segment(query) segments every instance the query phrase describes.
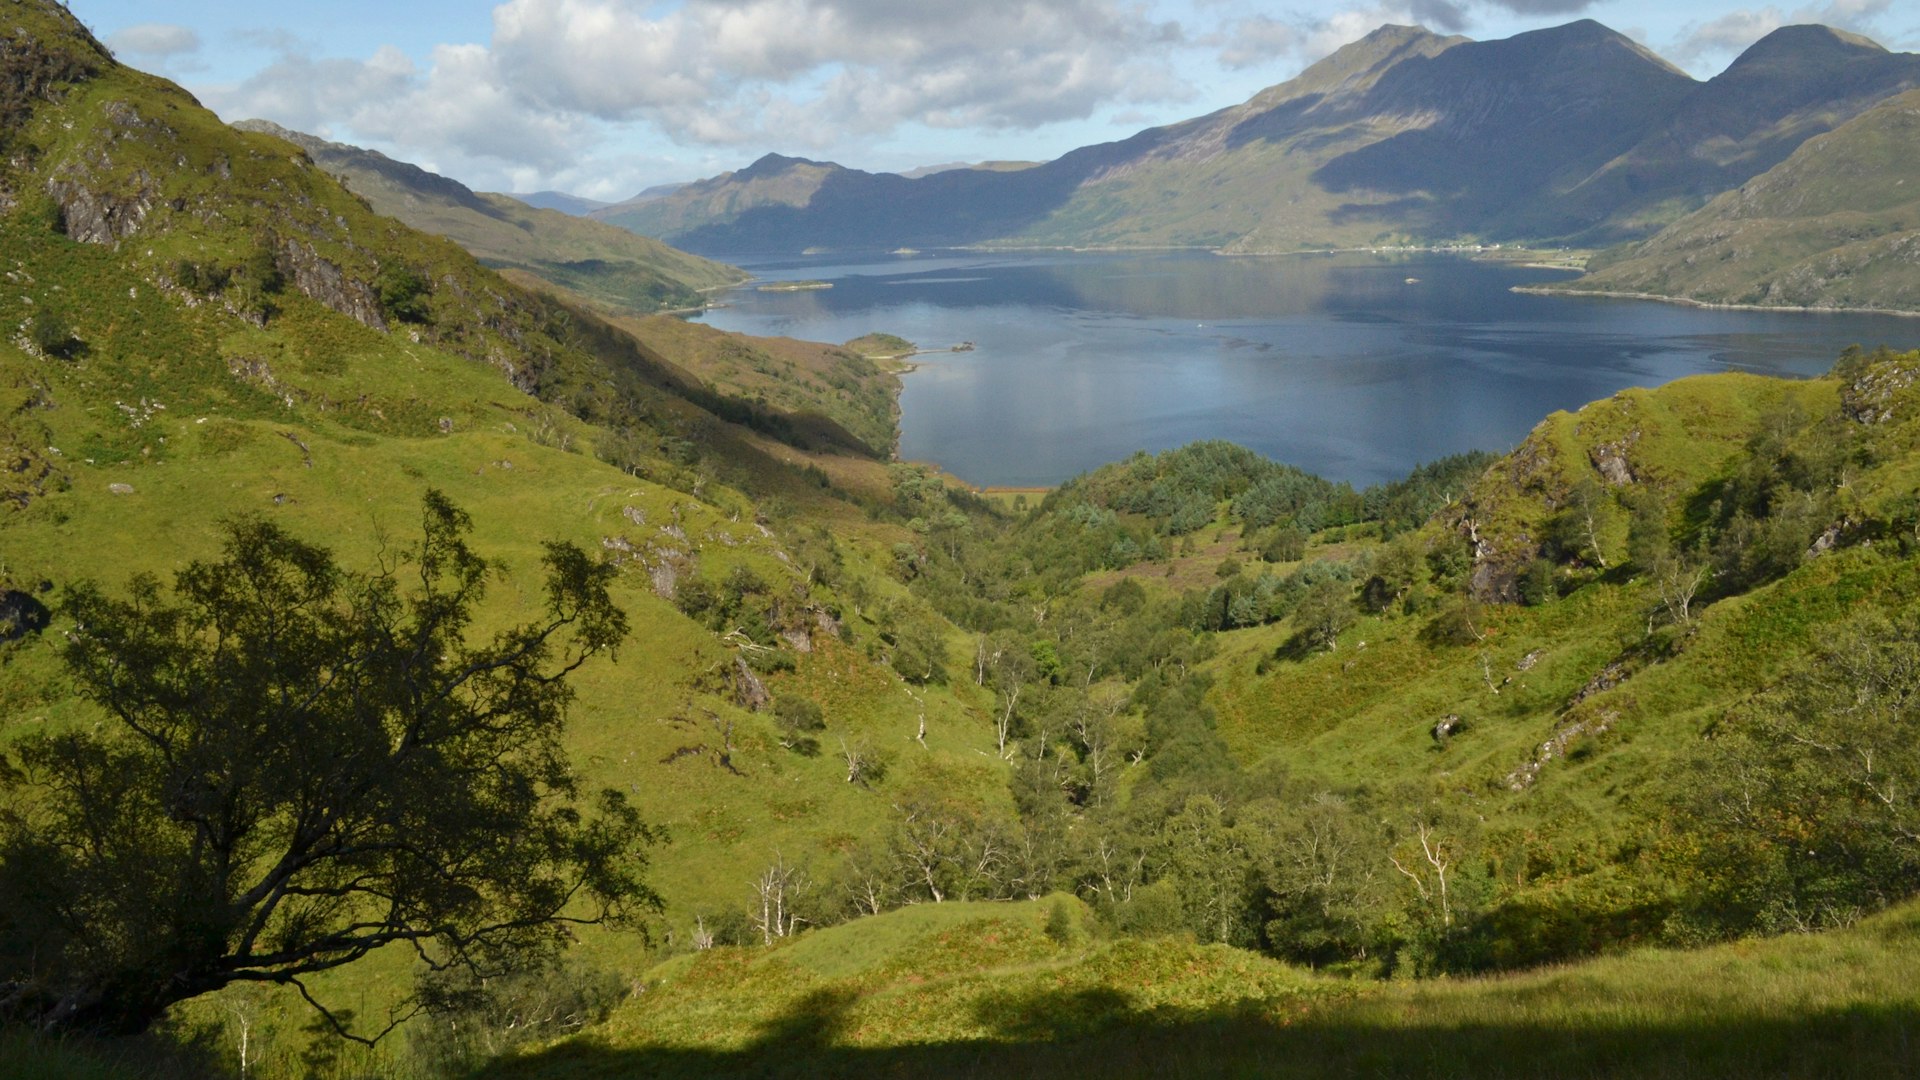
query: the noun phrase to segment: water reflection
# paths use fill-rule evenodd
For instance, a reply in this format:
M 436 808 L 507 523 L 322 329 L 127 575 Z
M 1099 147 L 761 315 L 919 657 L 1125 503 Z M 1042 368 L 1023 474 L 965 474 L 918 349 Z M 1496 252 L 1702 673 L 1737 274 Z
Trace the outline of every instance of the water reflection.
M 738 290 L 705 319 L 723 329 L 837 342 L 883 330 L 934 348 L 972 340 L 975 351 L 924 357 L 902 393 L 902 456 L 938 463 L 978 484 L 1045 484 L 1142 449 L 1157 450 L 1204 438 L 1225 438 L 1325 475 L 1362 484 L 1397 477 L 1421 461 L 1469 448 L 1506 450 L 1552 410 L 1576 407 L 1631 385 L 1655 385 L 1689 374 L 1734 369 L 1779 375 L 1817 375 L 1846 344 L 1913 343 L 1920 323 L 1891 317 L 1712 311 L 1640 302 L 1519 296 L 1509 286 L 1563 277 L 1560 272 L 1493 265 L 1440 255 L 1225 258 L 1195 253 L 1136 255 L 938 253 L 907 258 L 771 260 L 747 265 L 765 280 L 818 278 L 834 282 L 832 290 L 785 293 Z

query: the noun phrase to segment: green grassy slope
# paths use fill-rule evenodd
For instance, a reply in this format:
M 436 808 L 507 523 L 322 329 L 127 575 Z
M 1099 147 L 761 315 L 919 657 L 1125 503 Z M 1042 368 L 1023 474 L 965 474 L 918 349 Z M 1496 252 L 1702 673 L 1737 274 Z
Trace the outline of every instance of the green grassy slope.
M 1920 610 L 1920 587 L 1906 535 L 1920 481 L 1920 353 L 1848 366 L 1835 378 L 1793 383 L 1729 374 L 1634 391 L 1552 418 L 1423 528 L 1398 539 L 1430 550 L 1478 536 L 1468 587 L 1497 593 L 1509 564 L 1537 553 L 1587 477 L 1609 482 L 1591 550 L 1559 559 L 1560 597 L 1536 604 L 1487 604 L 1464 641 L 1432 639 L 1432 613 L 1363 615 L 1330 650 L 1292 647 L 1293 622 L 1224 632 L 1200 668 L 1213 676 L 1208 700 L 1244 780 L 1185 778 L 1174 791 L 1215 791 L 1237 820 L 1217 871 L 1296 814 L 1263 793 L 1291 786 L 1371 795 L 1371 812 L 1392 817 L 1438 801 L 1451 830 L 1473 821 L 1478 840 L 1454 884 L 1492 909 L 1506 948 L 1493 966 L 1538 963 L 1543 938 L 1606 957 L 1515 974 L 1408 982 L 1322 975 L 1189 935 L 1112 936 L 1149 903 L 1182 904 L 1155 884 L 1116 905 L 1090 875 L 1081 895 L 1016 904 L 918 904 L 757 949 L 721 949 L 668 960 L 598 1029 L 496 1063 L 485 1076 L 928 1074 L 977 1075 L 1624 1076 L 1874 1075 L 1912 1070 L 1920 1003 L 1904 975 L 1920 939 L 1911 903 L 1848 929 L 1695 949 L 1653 948 L 1687 884 L 1670 811 L 1704 740 L 1866 610 Z M 1624 504 L 1649 488 L 1666 494 L 1669 530 L 1683 536 L 1706 525 L 1784 416 L 1813 417 L 1791 444 L 1810 455 L 1827 422 L 1844 425 L 1858 452 L 1839 509 L 1856 525 L 1837 546 L 1766 582 L 1703 596 L 1694 622 L 1652 631 L 1653 576 L 1628 564 Z M 1084 579 L 1096 595 L 1132 580 L 1154 601 L 1219 580 L 1217 564 L 1247 557 L 1244 529 L 1227 517 L 1191 530 L 1148 563 Z M 1025 528 L 1096 527 L 1091 505 L 1149 522 L 1135 481 L 1194 452 L 1107 467 L 1058 491 Z M 1378 565 L 1387 547 L 1368 528 L 1323 530 L 1291 567 L 1332 560 Z M 1136 805 L 1165 783 L 1153 759 L 1126 774 Z M 1091 811 L 1055 825 L 1083 835 L 1107 827 Z M 1182 891 L 1217 880 L 1162 869 Z M 1447 715 L 1465 725 L 1444 739 L 1431 731 Z M 1084 619 L 1061 599 L 1055 619 Z M 1148 844 L 1146 858 L 1178 858 Z
M 1699 1077 L 1895 1075 L 1920 1065 L 1913 1046 L 1920 1002 L 1906 973 L 1920 947 L 1920 915 L 1910 906 L 1840 934 L 1725 946 L 1687 954 L 1649 950 L 1517 976 L 1420 984 L 1359 983 L 1311 974 L 1229 949 L 1174 940 L 1102 941 L 1042 932 L 1050 907 L 1046 903 L 946 911 L 913 909 L 830 930 L 771 951 L 722 950 L 651 972 L 647 988 L 593 1036 L 526 1053 L 489 1069 L 487 1077 L 565 1080 L 622 1076 L 802 1076 L 823 1075 L 1064 1076 L 1109 1075 L 1361 1077 Z
M 886 366 L 846 348 L 789 339 L 752 339 L 671 317 L 619 320 L 621 327 L 698 378 L 703 379 L 728 396 L 762 402 L 797 418 L 818 416 L 856 440 L 858 445 L 883 458 L 890 455 L 896 438 L 898 376 Z M 842 437 L 823 433 L 821 443 L 834 446 Z
M 1695 535 L 1748 459 L 1754 434 L 1779 415 L 1834 416 L 1873 380 L 1786 382 L 1729 374 L 1629 392 L 1544 421 L 1523 445 L 1426 527 L 1424 542 L 1477 551 L 1468 587 L 1499 598 L 1541 551 L 1583 480 L 1605 491 L 1597 517 L 1598 556 L 1587 546 L 1558 569 L 1560 597 L 1534 606 L 1492 602 L 1465 636 L 1436 642 L 1430 618 L 1373 614 L 1342 635 L 1339 649 L 1275 664 L 1292 626 L 1237 631 L 1223 638 L 1213 694 L 1221 734 L 1244 763 L 1283 768 L 1345 790 L 1409 783 L 1474 814 L 1497 848 L 1527 852 L 1528 869 L 1495 889 L 1514 903 L 1582 907 L 1578 920 L 1670 902 L 1669 868 L 1639 860 L 1634 846 L 1661 830 L 1660 809 L 1703 735 L 1808 657 L 1840 625 L 1870 609 L 1911 613 L 1920 601 L 1911 555 L 1863 523 L 1876 520 L 1897 536 L 1914 500 L 1916 419 L 1911 391 L 1901 389 L 1895 419 L 1877 424 L 1844 423 L 1871 447 L 1832 512 L 1861 526 L 1839 550 L 1807 559 L 1784 576 L 1716 600 L 1707 589 L 1693 623 L 1665 629 L 1657 575 L 1628 557 L 1629 501 L 1652 492 L 1664 501 L 1668 528 L 1682 539 Z M 1463 722 L 1464 732 L 1442 739 L 1432 731 L 1447 716 Z M 1883 373 L 1896 386 L 1912 382 L 1909 359 L 1899 374 Z
M 841 740 L 890 759 L 903 782 L 931 768 L 955 789 L 994 799 L 1000 782 L 975 751 L 991 738 L 969 695 L 933 687 L 916 701 L 870 652 L 876 612 L 901 592 L 874 568 L 898 528 L 873 522 L 825 477 L 885 488 L 885 474 L 866 448 L 813 443 L 804 419 L 724 394 L 589 314 L 517 288 L 450 243 L 384 218 L 277 138 L 232 131 L 170 84 L 115 65 L 56 4 L 23 5 L 5 62 L 52 77 L 9 79 L 4 137 L 11 162 L 0 179 L 0 245 L 10 286 L 0 301 L 0 554 L 0 587 L 34 593 L 90 578 L 114 590 L 138 572 L 168 578 L 191 560 L 216 554 L 224 519 L 259 513 L 363 568 L 416 528 L 421 493 L 438 487 L 475 519 L 474 548 L 501 565 L 481 622 L 499 626 L 532 614 L 543 539 L 569 539 L 624 566 L 615 594 L 635 626 L 627 647 L 581 682 L 569 742 L 585 784 L 623 787 L 674 840 L 656 852 L 652 880 L 669 901 L 655 942 L 683 939 L 699 913 L 741 907 L 748 880 L 773 858 L 821 859 L 878 829 L 887 793 L 846 780 Z M 780 748 L 768 713 L 747 708 L 734 684 L 741 643 L 682 613 L 670 598 L 698 581 L 720 586 L 747 570 L 757 582 L 770 691 L 826 705 L 825 753 L 807 758 Z M 67 692 L 51 635 L 0 643 L 0 739 L 95 718 Z M 412 977 L 396 956 L 322 982 L 321 992 L 372 1002 Z M 607 933 L 582 942 L 595 961 L 631 967 L 647 952 L 640 937 Z M 888 385 L 876 370 L 849 381 L 869 412 Z M 825 578 L 867 582 L 861 604 L 843 602 Z M 297 1034 L 299 1003 L 271 1006 Z M 415 286 L 394 288 L 388 267 L 407 267 Z
M 1714 304 L 1920 311 L 1920 192 L 1915 191 L 1912 149 L 1920 133 L 1920 90 L 1891 99 L 1801 147 L 1784 162 L 1670 226 L 1649 240 L 1603 253 L 1592 261 L 1589 274 L 1564 286 L 1568 290 L 1637 294 Z
M 317 164 L 371 204 L 374 210 L 424 232 L 448 237 L 494 268 L 523 270 L 563 288 L 605 310 L 631 315 L 702 305 L 702 292 L 745 281 L 745 272 L 677 250 L 652 239 L 555 210 L 536 209 L 506 195 L 473 192 L 457 182 L 361 148 L 320 139 L 261 121 L 240 121 L 237 129 L 279 137 L 301 148 Z

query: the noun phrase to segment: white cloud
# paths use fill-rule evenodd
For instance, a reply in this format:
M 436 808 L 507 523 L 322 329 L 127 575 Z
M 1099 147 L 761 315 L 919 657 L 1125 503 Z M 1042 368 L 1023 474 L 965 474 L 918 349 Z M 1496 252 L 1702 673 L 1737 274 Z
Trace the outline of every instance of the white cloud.
M 518 165 L 552 171 L 575 161 L 584 146 L 584 120 L 526 106 L 502 84 L 489 51 L 478 45 L 437 46 L 424 70 L 394 47 L 381 48 L 369 60 L 319 59 L 289 52 L 238 86 L 203 90 L 206 101 L 229 120 L 256 116 L 323 137 L 393 148 L 417 164 L 434 161 L 448 168 L 487 163 L 482 172 Z
M 1407 4 L 1386 4 L 1369 8 L 1340 11 L 1319 21 L 1308 29 L 1302 40 L 1300 54 L 1302 60 L 1309 63 L 1325 57 L 1345 45 L 1358 40 L 1384 24 L 1410 24 L 1419 22 Z
M 148 23 L 130 26 L 110 36 L 106 42 L 114 52 L 153 58 L 164 58 L 195 53 L 201 49 L 201 40 L 194 30 L 180 25 Z
M 1228 68 L 1241 69 L 1270 63 L 1279 58 L 1291 56 L 1298 47 L 1304 35 L 1302 29 L 1292 24 L 1261 14 L 1241 19 L 1224 33 L 1211 40 L 1220 46 L 1219 58 Z
M 902 3 L 897 0 L 690 0 L 670 10 L 648 0 L 505 0 L 494 8 L 492 40 L 485 45 L 441 46 L 419 64 L 388 48 L 365 60 L 322 59 L 297 40 L 275 41 L 279 59 L 239 85 L 202 89 L 205 98 L 231 120 L 252 115 L 331 137 L 390 144 L 415 159 L 484 163 L 495 178 L 525 181 L 531 170 L 554 176 L 586 148 L 586 137 L 613 125 L 655 132 L 683 145 L 822 149 L 860 139 L 884 138 L 904 126 L 1020 131 L 1090 117 L 1106 107 L 1187 100 L 1193 92 L 1174 72 L 1172 55 L 1184 39 L 1179 24 L 1154 19 L 1137 0 L 980 0 L 951 4 Z
M 1526 15 L 1567 15 L 1581 12 L 1594 5 L 1597 0 L 1491 0 L 1492 5 L 1517 14 Z
M 666 15 L 637 0 L 509 0 L 494 10 L 494 51 L 515 92 L 542 106 L 612 120 L 649 122 L 680 142 L 703 143 L 781 140 L 811 131 L 887 132 L 904 123 L 1018 130 L 1090 116 L 1101 104 L 1175 99 L 1186 92 L 1165 55 L 1182 32 L 1116 0 L 978 0 L 962 4 L 901 3 L 896 0 L 692 0 Z
M 592 154 L 610 170 L 693 167 L 702 155 L 682 156 L 670 146 L 718 151 L 734 165 L 743 151 L 775 150 L 850 161 L 865 152 L 903 153 L 899 140 L 945 141 L 933 132 L 965 131 L 976 144 L 1098 118 L 1162 115 L 1196 98 L 1182 71 L 1203 56 L 1225 71 L 1262 71 L 1281 78 L 1388 23 L 1417 23 L 1445 33 L 1471 32 L 1477 19 L 1508 26 L 1514 17 L 1572 15 L 1597 0 L 1353 0 L 1345 7 L 1281 6 L 1266 0 L 638 0 L 495 0 L 489 40 L 407 55 L 390 48 L 356 59 L 325 58 L 312 43 L 287 36 L 252 41 L 279 54 L 273 63 L 238 85 L 195 89 L 229 119 L 256 115 L 321 135 L 364 143 L 487 184 L 527 187 L 540 176 L 557 185 Z M 1810 8 L 1755 7 L 1686 28 L 1676 61 L 1733 52 L 1787 21 L 1822 21 L 1869 32 L 1894 0 L 1784 0 Z M 155 24 L 115 36 L 121 48 L 185 49 L 198 43 Z M 622 160 L 620 147 L 644 146 L 648 154 Z M 1228 82 L 1198 74 L 1212 94 Z
M 1317 61 L 1386 24 L 1419 25 L 1440 33 L 1459 33 L 1473 24 L 1467 4 L 1450 0 L 1389 0 L 1371 5 L 1298 16 L 1284 21 L 1260 12 L 1233 20 L 1223 31 L 1203 38 L 1203 43 L 1216 47 L 1221 64 L 1236 70 L 1268 65 L 1292 69 Z M 1537 0 L 1546 3 L 1567 3 L 1573 0 Z M 1494 0 L 1501 7 L 1511 6 L 1503 0 Z

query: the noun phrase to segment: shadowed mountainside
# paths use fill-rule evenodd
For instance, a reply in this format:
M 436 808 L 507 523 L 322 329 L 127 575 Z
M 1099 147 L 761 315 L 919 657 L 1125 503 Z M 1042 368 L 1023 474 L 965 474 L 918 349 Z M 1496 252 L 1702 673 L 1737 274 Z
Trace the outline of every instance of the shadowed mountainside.
M 1031 245 L 1200 246 L 1258 252 L 1474 238 L 1597 244 L 1640 237 L 1785 158 L 1805 140 L 1920 82 L 1920 59 L 1826 27 L 1789 27 L 1766 37 L 1714 80 L 1698 83 L 1633 41 L 1589 19 L 1488 43 L 1441 36 L 1417 27 L 1384 27 L 1241 105 L 1069 154 L 1022 172 L 952 169 L 912 179 L 770 154 L 745 169 L 595 212 L 595 217 L 713 254 L 1002 242 Z
M 1807 141 L 1790 158 L 1643 242 L 1604 253 L 1592 261 L 1589 274 L 1555 290 L 1634 294 L 1715 304 L 1920 311 L 1920 189 L 1915 186 L 1914 147 L 1920 144 L 1920 91 L 1911 91 L 1881 104 L 1828 133 Z

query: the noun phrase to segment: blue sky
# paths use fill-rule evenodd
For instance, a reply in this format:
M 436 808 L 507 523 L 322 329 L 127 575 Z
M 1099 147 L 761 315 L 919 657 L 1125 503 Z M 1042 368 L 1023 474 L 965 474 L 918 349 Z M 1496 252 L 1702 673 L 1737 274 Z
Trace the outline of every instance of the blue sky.
M 1345 5 L 1221 0 L 340 0 L 301 4 L 200 0 L 69 0 L 71 9 L 131 65 L 174 78 L 229 121 L 257 117 L 410 160 L 484 190 L 562 189 L 611 201 L 653 185 L 738 169 L 769 150 L 884 171 L 958 160 L 1040 159 L 1237 103 L 1384 23 L 1409 23 L 1486 40 L 1589 16 L 1637 39 L 1698 78 L 1711 77 L 1753 41 L 1780 25 L 1813 21 L 1842 26 L 1904 51 L 1920 50 L 1920 5 L 1910 0 L 1822 0 L 1802 6 L 1692 0 L 1362 0 Z

